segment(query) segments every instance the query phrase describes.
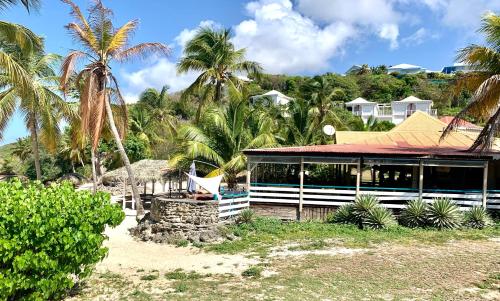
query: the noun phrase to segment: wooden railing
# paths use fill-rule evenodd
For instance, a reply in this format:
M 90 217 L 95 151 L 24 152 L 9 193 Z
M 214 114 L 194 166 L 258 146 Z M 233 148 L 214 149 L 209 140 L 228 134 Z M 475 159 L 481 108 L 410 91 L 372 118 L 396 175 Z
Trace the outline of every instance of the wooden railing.
M 234 193 L 226 194 L 222 195 L 222 198 L 219 202 L 219 218 L 226 218 L 241 214 L 241 211 L 249 207 L 249 197 L 247 192 L 243 192 L 241 193 Z
M 303 194 L 303 205 L 326 206 L 340 206 L 349 202 L 353 202 L 356 196 L 356 191 L 354 186 L 332 186 L 304 185 Z M 252 183 L 250 187 L 249 200 L 253 203 L 268 203 L 299 204 L 299 185 L 285 184 Z M 404 209 L 408 201 L 419 198 L 418 190 L 414 189 L 400 188 L 361 187 L 359 194 L 365 194 L 374 195 L 384 207 L 395 209 Z M 428 203 L 432 202 L 434 198 L 449 198 L 453 200 L 463 209 L 482 205 L 482 192 L 478 190 L 447 190 L 425 189 L 422 195 L 422 199 Z M 500 210 L 500 191 L 496 190 L 489 190 L 487 198 L 487 208 Z

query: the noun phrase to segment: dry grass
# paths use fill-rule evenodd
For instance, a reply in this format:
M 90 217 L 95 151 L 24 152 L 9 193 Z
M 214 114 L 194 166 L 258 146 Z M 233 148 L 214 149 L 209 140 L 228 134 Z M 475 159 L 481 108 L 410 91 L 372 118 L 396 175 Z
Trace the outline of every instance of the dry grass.
M 362 252 L 347 254 L 276 257 L 264 259 L 259 266 L 263 271 L 261 277 L 244 277 L 240 275 L 200 275 L 188 277 L 172 277 L 172 274 L 159 275 L 158 279 L 144 281 L 140 279 L 152 271 L 142 271 L 130 276 L 126 279 L 117 274 L 95 274 L 72 300 L 278 300 L 484 300 L 498 300 L 500 280 L 499 242 L 490 240 L 477 241 L 463 240 L 438 245 L 386 243 Z

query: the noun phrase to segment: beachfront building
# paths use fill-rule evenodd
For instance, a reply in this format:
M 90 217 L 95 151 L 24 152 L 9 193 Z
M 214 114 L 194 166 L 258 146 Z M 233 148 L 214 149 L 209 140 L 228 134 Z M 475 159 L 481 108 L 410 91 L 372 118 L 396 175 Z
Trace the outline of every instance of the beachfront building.
M 469 65 L 468 65 L 461 63 L 455 63 L 454 65 L 448 66 L 443 67 L 442 71 L 441 72 L 445 74 L 452 74 L 457 72 L 461 72 L 465 73 L 470 72 L 475 70 Z
M 269 101 L 275 105 L 286 105 L 291 101 L 294 99 L 280 92 L 275 90 L 271 90 L 271 91 L 265 93 L 261 95 L 258 95 L 251 97 L 252 104 L 260 100 L 261 101 L 265 101 L 265 100 Z
M 437 111 L 432 108 L 433 103 L 432 100 L 423 100 L 413 96 L 408 97 L 398 101 L 394 101 L 390 104 L 380 104 L 366 100 L 362 98 L 357 98 L 352 101 L 346 103 L 346 108 L 356 116 L 360 116 L 365 124 L 371 115 L 376 119 L 382 121 L 389 121 L 395 124 L 399 124 L 416 112 L 419 111 L 424 112 L 432 116 L 437 116 Z
M 402 63 L 404 64 L 393 65 L 395 66 L 390 66 L 387 70 L 388 74 L 394 73 L 401 74 L 415 74 L 419 73 L 426 72 L 426 69 L 420 66 L 419 66 L 408 64 Z
M 439 120 L 423 112 L 418 111 L 393 129 L 387 132 L 358 135 L 350 134 L 341 138 L 341 132 L 337 133 L 338 144 L 245 150 L 248 161 L 247 182 L 251 207 L 259 213 L 293 219 L 298 218 L 322 218 L 328 212 L 344 204 L 354 201 L 355 197 L 362 194 L 369 194 L 378 197 L 383 206 L 397 210 L 404 208 L 408 201 L 419 198 L 429 202 L 438 197 L 452 198 L 464 210 L 474 206 L 485 206 L 493 210 L 500 210 L 500 152 L 496 151 L 481 153 L 467 151 L 468 147 L 474 142 L 473 138 L 458 131 L 452 132 L 444 141 L 439 140 L 446 124 Z

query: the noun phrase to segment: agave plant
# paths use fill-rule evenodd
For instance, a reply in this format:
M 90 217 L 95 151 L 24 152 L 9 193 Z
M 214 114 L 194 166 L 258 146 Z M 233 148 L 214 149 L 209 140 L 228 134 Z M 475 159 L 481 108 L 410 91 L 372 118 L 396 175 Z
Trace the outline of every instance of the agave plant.
M 363 221 L 368 216 L 369 212 L 370 211 L 380 206 L 380 204 L 378 200 L 375 196 L 371 195 L 361 195 L 356 198 L 356 199 L 353 204 L 353 210 L 352 208 L 354 218 L 356 223 L 358 224 L 358 226 L 362 227 Z
M 391 226 L 396 224 L 394 217 L 389 210 L 385 208 L 380 206 L 376 206 L 368 211 L 365 217 L 362 222 L 363 228 L 376 229 L 385 229 Z
M 451 199 L 445 198 L 435 198 L 432 203 L 427 206 L 427 220 L 430 226 L 435 227 L 439 229 L 450 229 L 457 228 L 461 225 L 462 215 L 458 207 Z
M 426 211 L 427 205 L 422 199 L 416 199 L 409 202 L 407 206 L 402 213 L 400 219 L 402 225 L 413 228 L 417 227 L 421 227 L 426 225 Z
M 328 217 L 327 218 L 327 222 L 332 223 L 342 223 L 344 224 L 355 223 L 355 219 L 353 213 L 354 205 L 352 204 L 345 204 L 340 207 Z
M 464 214 L 464 224 L 465 226 L 477 229 L 482 229 L 492 224 L 492 220 L 487 211 L 484 207 L 476 206 L 474 206 L 468 211 Z
M 255 218 L 255 213 L 253 210 L 249 209 L 245 209 L 241 211 L 239 216 L 238 219 L 238 223 L 250 224 L 254 222 Z

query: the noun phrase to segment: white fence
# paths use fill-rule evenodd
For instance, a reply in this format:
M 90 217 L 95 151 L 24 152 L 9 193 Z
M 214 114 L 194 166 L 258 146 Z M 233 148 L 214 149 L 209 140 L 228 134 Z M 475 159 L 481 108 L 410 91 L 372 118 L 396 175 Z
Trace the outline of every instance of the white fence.
M 356 193 L 355 187 L 345 186 L 346 187 L 338 186 L 334 187 L 330 186 L 324 186 L 304 185 L 303 196 L 303 205 L 326 206 L 339 206 L 354 201 Z M 298 185 L 261 185 L 255 183 L 251 185 L 249 194 L 250 202 L 261 203 L 299 204 L 299 190 Z M 399 189 L 395 188 L 391 189 L 376 189 L 372 187 L 361 187 L 360 194 L 368 194 L 376 196 L 382 205 L 387 208 L 398 209 L 404 208 L 409 200 L 417 199 L 419 195 L 418 191 L 408 189 Z M 435 198 L 439 197 L 452 199 L 458 205 L 464 209 L 473 206 L 482 206 L 482 193 L 477 191 L 427 190 L 422 194 L 422 199 L 429 203 Z M 500 209 L 500 191 L 489 191 L 487 199 L 487 208 L 492 209 Z
M 240 214 L 242 210 L 243 210 L 249 207 L 249 197 L 247 193 L 230 194 L 222 195 L 222 200 L 219 201 L 219 218 L 226 218 L 234 216 Z

